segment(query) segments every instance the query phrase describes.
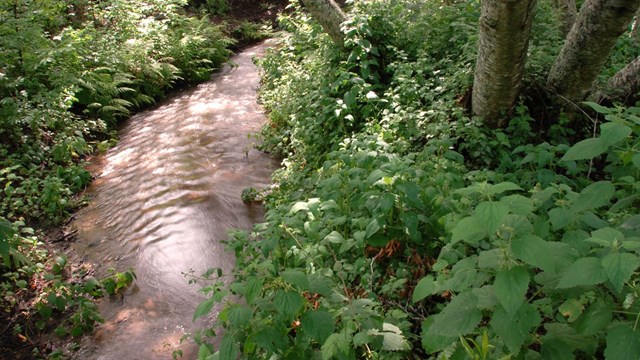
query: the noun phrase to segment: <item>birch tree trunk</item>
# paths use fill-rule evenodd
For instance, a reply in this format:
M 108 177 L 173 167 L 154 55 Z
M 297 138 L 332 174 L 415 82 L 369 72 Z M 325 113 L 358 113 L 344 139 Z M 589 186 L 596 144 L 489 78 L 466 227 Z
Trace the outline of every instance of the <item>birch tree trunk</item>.
M 575 22 L 577 15 L 577 8 L 575 0 L 556 0 L 555 4 L 558 11 L 558 15 L 561 23 L 561 31 L 565 37 L 570 31 L 572 27 Z
M 299 0 L 300 4 L 311 14 L 312 18 L 320 24 L 325 32 L 329 35 L 334 42 L 342 47 L 344 42 L 344 35 L 340 30 L 340 24 L 346 20 L 346 16 L 339 6 L 332 0 Z
M 640 0 L 586 0 L 582 6 L 575 23 L 568 35 L 564 45 L 551 70 L 547 80 L 547 86 L 559 95 L 571 101 L 580 101 L 584 99 L 614 46 L 617 39 L 626 29 L 640 5 Z
M 482 0 L 478 55 L 475 72 L 472 99 L 472 109 L 474 114 L 484 117 L 487 125 L 494 127 L 500 127 L 504 125 L 500 113 L 512 110 L 519 93 L 526 58 L 534 8 L 535 0 Z

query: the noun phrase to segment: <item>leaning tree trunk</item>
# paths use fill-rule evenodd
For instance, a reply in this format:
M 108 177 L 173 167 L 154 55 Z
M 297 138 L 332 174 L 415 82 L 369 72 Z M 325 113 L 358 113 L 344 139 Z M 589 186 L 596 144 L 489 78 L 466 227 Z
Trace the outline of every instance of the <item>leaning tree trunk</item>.
M 527 52 L 535 0 L 483 0 L 481 9 L 479 47 L 474 79 L 472 98 L 472 107 L 473 113 L 483 117 L 489 126 L 500 127 L 504 125 L 504 120 L 500 113 L 512 110 L 519 93 Z
M 561 25 L 561 31 L 565 37 L 570 31 L 574 23 L 577 16 L 577 8 L 575 0 L 556 0 L 555 2 L 559 17 Z
M 547 80 L 547 86 L 554 92 L 570 101 L 582 101 L 586 96 L 613 48 L 617 39 L 626 29 L 640 5 L 640 0 L 586 0 L 582 6 L 575 23 L 568 35 L 564 45 L 551 70 Z
M 637 90 L 640 83 L 640 57 L 637 57 L 614 75 L 608 83 L 608 88 L 614 89 L 622 94 L 629 95 Z
M 344 39 L 344 35 L 340 30 L 341 23 L 346 20 L 346 16 L 339 6 L 332 0 L 299 0 L 302 6 L 306 8 L 313 18 L 315 20 L 321 25 L 323 29 L 337 45 L 343 46 Z

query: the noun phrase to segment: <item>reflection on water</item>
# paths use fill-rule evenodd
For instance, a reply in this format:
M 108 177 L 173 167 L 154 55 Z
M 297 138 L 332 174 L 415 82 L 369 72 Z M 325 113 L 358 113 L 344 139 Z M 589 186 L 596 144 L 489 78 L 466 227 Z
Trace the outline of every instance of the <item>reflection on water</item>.
M 182 274 L 191 270 L 198 274 L 211 267 L 219 267 L 229 271 L 233 265 L 233 255 L 225 252 L 220 240 L 225 238 L 228 228 L 248 228 L 262 219 L 262 208 L 244 204 L 240 198 L 241 191 L 248 186 L 260 187 L 268 185 L 270 174 L 277 164 L 266 155 L 250 148 L 252 142 L 247 135 L 258 130 L 264 118 L 256 101 L 255 91 L 259 84 L 258 72 L 251 60 L 253 56 L 260 55 L 266 45 L 261 44 L 248 49 L 233 58 L 234 67 L 227 66 L 209 82 L 179 94 L 153 109 L 134 116 L 120 134 L 122 140 L 101 159 L 101 176 L 92 186 L 93 201 L 79 214 L 76 222 L 79 238 L 73 251 L 81 260 L 98 265 L 101 272 L 110 267 L 123 271 L 133 267 L 138 277 L 135 285 L 120 301 L 103 301 L 101 307 L 106 320 L 93 337 L 85 340 L 77 359 L 145 359 L 170 358 L 173 350 L 180 348 L 185 351 L 185 358 L 193 358 L 193 346 L 179 344 L 179 338 L 194 327 L 192 320 L 193 311 L 202 298 Z

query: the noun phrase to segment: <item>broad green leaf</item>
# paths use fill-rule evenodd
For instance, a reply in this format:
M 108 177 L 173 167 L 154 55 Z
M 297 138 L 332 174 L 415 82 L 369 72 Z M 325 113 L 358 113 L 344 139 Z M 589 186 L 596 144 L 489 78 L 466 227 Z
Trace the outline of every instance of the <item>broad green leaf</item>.
M 565 207 L 559 207 L 549 210 L 549 219 L 551 223 L 554 230 L 558 230 L 563 228 L 570 224 L 574 219 L 574 215 L 571 210 Z
M 610 146 L 616 144 L 621 141 L 625 139 L 632 133 L 632 129 L 625 125 L 619 123 L 611 122 L 603 123 L 600 127 L 601 131 L 600 138 L 605 146 Z
M 574 322 L 582 313 L 585 307 L 575 298 L 570 298 L 572 299 L 568 299 L 561 304 L 558 309 L 562 316 L 564 316 L 567 320 L 570 323 Z
M 514 183 L 510 182 L 503 182 L 489 187 L 489 194 L 492 195 L 497 195 L 507 191 L 522 190 L 522 188 Z
M 427 275 L 419 281 L 415 288 L 412 296 L 412 300 L 414 303 L 422 300 L 428 296 L 433 295 L 438 289 L 435 283 L 434 279 L 432 275 Z
M 530 279 L 529 275 L 525 268 L 521 266 L 511 268 L 499 271 L 496 276 L 494 283 L 494 291 L 501 304 L 509 315 L 512 316 L 517 312 L 524 302 Z
M 492 269 L 497 270 L 502 267 L 502 265 L 505 261 L 505 254 L 503 249 L 491 249 L 493 250 L 488 250 L 480 252 L 478 256 L 478 268 L 483 269 Z
M 333 231 L 326 236 L 325 236 L 324 240 L 334 244 L 339 244 L 344 243 L 344 238 L 340 232 L 336 231 Z
M 327 360 L 335 358 L 339 359 L 343 358 L 345 354 L 349 353 L 351 337 L 344 333 L 332 333 L 327 339 L 324 343 L 321 348 L 322 360 Z
M 402 331 L 396 326 L 392 324 L 388 323 L 383 323 L 383 327 L 382 331 L 375 329 L 369 332 L 373 335 L 382 336 L 383 340 L 382 345 L 384 350 L 389 351 L 398 351 L 407 350 L 411 347 L 402 334 Z
M 458 336 L 450 335 L 440 335 L 431 333 L 431 328 L 435 319 L 435 316 L 429 316 L 424 320 L 422 324 L 421 343 L 424 350 L 428 353 L 432 353 L 443 350 L 453 343 L 458 342 Z
M 570 346 L 563 342 L 559 340 L 555 339 L 551 339 L 542 343 L 541 349 L 542 359 L 549 360 L 561 360 L 574 359 L 573 351 Z
M 640 168 L 640 153 L 636 153 L 632 158 L 632 163 L 636 168 Z
M 289 283 L 294 285 L 303 290 L 308 290 L 310 285 L 305 273 L 299 270 L 293 269 L 287 269 L 281 273 L 282 278 Z
M 332 288 L 334 284 L 331 279 L 318 273 L 308 275 L 309 285 L 309 290 L 310 292 L 319 294 L 325 297 L 329 297 L 332 292 Z
M 501 198 L 500 202 L 508 207 L 510 212 L 514 214 L 527 216 L 533 211 L 534 207 L 533 201 L 527 197 L 520 195 L 516 194 Z
M 591 159 L 604 153 L 607 151 L 607 145 L 602 142 L 599 138 L 588 138 L 590 139 L 583 140 L 577 143 L 570 148 L 560 160 L 565 161 L 584 160 Z
M 594 102 L 584 101 L 583 104 L 587 105 L 597 112 L 604 115 L 609 114 L 611 113 L 611 109 L 603 106 L 599 104 Z
M 606 341 L 607 345 L 604 353 L 606 360 L 635 360 L 640 359 L 640 335 L 638 330 L 635 331 L 626 324 L 620 324 L 609 331 L 606 337 Z
M 611 321 L 613 315 L 611 305 L 607 304 L 603 300 L 598 300 L 591 305 L 573 324 L 573 326 L 577 333 L 585 335 L 590 335 L 595 334 L 607 327 Z
M 608 204 L 615 193 L 615 188 L 611 182 L 607 181 L 599 181 L 591 184 L 581 191 L 571 207 L 572 213 L 596 209 Z
M 629 280 L 634 272 L 640 265 L 640 261 L 636 255 L 629 253 L 617 253 L 613 252 L 602 258 L 602 265 L 607 276 L 607 277 L 617 291 L 621 292 L 625 282 Z
M 303 307 L 303 298 L 299 293 L 292 291 L 278 290 L 275 295 L 273 301 L 275 306 L 277 310 L 283 317 L 288 318 L 296 318 L 298 311 Z
M 228 311 L 228 319 L 231 324 L 235 327 L 243 327 L 247 325 L 251 320 L 253 316 L 251 309 L 244 305 L 233 305 Z
M 451 240 L 454 244 L 460 241 L 463 241 L 470 244 L 475 244 L 484 237 L 486 233 L 482 231 L 479 220 L 475 216 L 471 216 L 462 219 L 452 230 L 452 236 Z
M 606 227 L 592 232 L 591 237 L 586 240 L 595 243 L 599 244 L 604 247 L 613 247 L 615 243 L 621 244 L 625 239 L 625 237 L 623 233 L 617 230 L 609 227 Z
M 482 319 L 482 313 L 477 307 L 477 297 L 468 290 L 455 296 L 452 300 L 439 314 L 433 315 L 434 318 L 433 323 L 429 328 L 429 335 L 454 336 L 465 335 L 473 331 Z
M 208 314 L 211 310 L 214 304 L 215 299 L 211 298 L 209 298 L 198 305 L 194 313 L 193 319 L 194 321 L 199 318 Z
M 239 352 L 239 347 L 234 338 L 234 337 L 228 334 L 225 334 L 220 344 L 219 351 L 219 360 L 236 360 L 238 356 Z
M 534 235 L 525 236 L 514 238 L 511 243 L 511 249 L 514 255 L 519 259 L 530 265 L 537 267 L 545 271 L 556 273 L 566 267 L 568 262 L 571 262 L 574 258 L 574 250 L 567 244 L 555 242 L 548 242 Z
M 308 203 L 303 201 L 302 201 L 294 204 L 289 212 L 289 214 L 294 214 L 300 211 L 307 211 L 309 210 Z
M 412 241 L 416 242 L 420 242 L 422 239 L 422 235 L 418 229 L 419 223 L 419 218 L 417 214 L 413 212 L 406 212 L 399 215 L 405 227 L 404 231 L 409 237 Z
M 251 276 L 247 278 L 245 290 L 245 296 L 247 303 L 252 304 L 255 299 L 261 294 L 264 282 L 263 278 L 259 278 L 254 276 Z
M 488 234 L 490 235 L 496 232 L 503 223 L 509 212 L 509 207 L 499 202 L 489 201 L 487 202 L 483 202 L 478 205 L 475 210 L 475 215 L 481 228 Z
M 513 353 L 518 353 L 527 340 L 531 337 L 530 332 L 533 328 L 539 325 L 541 318 L 538 312 L 534 306 L 527 303 L 520 307 L 518 311 L 511 316 L 506 311 L 502 306 L 498 306 L 493 314 L 490 325 L 494 330 L 502 339 L 507 348 Z
M 368 224 L 365 229 L 366 233 L 365 237 L 368 239 L 369 238 L 379 231 L 381 228 L 380 224 L 378 220 L 374 218 Z
M 567 288 L 579 286 L 587 286 L 599 284 L 605 281 L 607 277 L 602 266 L 599 258 L 591 257 L 580 258 L 571 265 L 568 268 L 562 275 L 557 288 Z
M 335 321 L 330 313 L 324 310 L 310 310 L 303 314 L 300 320 L 301 325 L 300 330 L 301 336 L 307 336 L 322 345 L 334 331 L 335 327 Z
M 212 354 L 211 350 L 207 344 L 202 344 L 199 348 L 198 355 L 198 359 L 205 359 Z

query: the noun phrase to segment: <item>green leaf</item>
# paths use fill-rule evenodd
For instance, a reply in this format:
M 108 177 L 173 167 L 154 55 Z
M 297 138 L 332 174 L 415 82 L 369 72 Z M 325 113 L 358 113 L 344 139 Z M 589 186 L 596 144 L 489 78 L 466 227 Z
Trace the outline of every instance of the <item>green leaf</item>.
M 560 305 L 558 309 L 562 316 L 566 318 L 569 323 L 573 322 L 581 315 L 584 308 L 582 304 L 575 298 L 570 298 L 572 299 L 568 299 Z
M 489 235 L 495 233 L 502 224 L 504 223 L 505 219 L 509 212 L 509 208 L 505 205 L 501 203 L 493 201 L 486 202 L 483 202 L 478 205 L 475 210 L 475 215 L 481 228 Z
M 549 218 L 553 228 L 553 230 L 558 230 L 563 228 L 570 224 L 574 219 L 574 215 L 568 208 L 564 207 L 557 207 L 559 208 L 554 208 L 549 211 Z
M 529 285 L 530 278 L 528 273 L 524 267 L 519 266 L 514 268 L 499 271 L 496 276 L 494 283 L 494 291 L 501 304 L 509 315 L 513 316 L 524 302 L 526 293 Z
M 607 145 L 598 138 L 589 138 L 581 141 L 572 146 L 562 158 L 561 160 L 565 161 L 584 160 L 593 158 L 602 154 L 607 151 Z
M 433 315 L 434 319 L 433 323 L 429 328 L 429 335 L 454 336 L 465 335 L 473 331 L 482 319 L 482 313 L 477 307 L 477 297 L 468 290 L 454 297 L 452 300 L 439 314 Z
M 467 243 L 472 244 L 476 243 L 480 240 L 486 235 L 481 229 L 480 223 L 478 219 L 474 216 L 470 216 L 462 219 L 451 231 L 452 235 L 451 240 L 453 244 L 454 244 L 462 240 Z
M 635 255 L 630 253 L 617 253 L 613 252 L 602 258 L 602 265 L 607 276 L 607 277 L 617 291 L 621 292 L 625 282 L 629 280 L 634 272 L 640 264 L 639 258 Z
M 305 273 L 299 270 L 291 269 L 287 269 L 281 273 L 282 278 L 289 283 L 290 283 L 303 290 L 308 290 L 310 285 Z
M 622 324 L 617 326 L 609 331 L 606 337 L 607 346 L 604 352 L 605 358 L 608 360 L 636 360 L 640 358 L 640 335 L 637 330 L 635 331 L 626 324 Z
M 502 306 L 497 307 L 493 315 L 490 323 L 496 334 L 500 336 L 507 347 L 514 354 L 519 352 L 523 344 L 531 337 L 530 330 L 539 325 L 541 318 L 538 312 L 534 306 L 527 303 L 520 307 L 516 313 L 510 316 Z
M 434 353 L 442 350 L 446 348 L 453 343 L 458 342 L 458 336 L 432 334 L 431 328 L 435 319 L 435 316 L 429 316 L 423 321 L 422 326 L 421 343 L 424 350 L 428 353 Z
M 581 191 L 571 207 L 571 211 L 575 213 L 587 210 L 593 210 L 608 204 L 615 193 L 615 188 L 611 182 L 607 181 L 599 181 L 591 184 Z
M 343 354 L 348 354 L 350 349 L 350 344 L 351 338 L 345 333 L 332 333 L 327 339 L 321 348 L 322 360 L 327 360 L 335 358 L 339 359 L 344 358 Z
M 247 303 L 252 304 L 257 297 L 261 294 L 264 283 L 264 279 L 253 276 L 249 276 L 246 281 L 245 296 Z
M 228 312 L 228 319 L 231 324 L 235 327 L 242 327 L 246 326 L 250 322 L 253 315 L 252 310 L 246 306 L 242 305 L 232 305 Z
M 331 279 L 318 273 L 308 275 L 309 285 L 309 290 L 310 292 L 319 294 L 325 297 L 331 296 L 334 283 Z
M 211 310 L 214 304 L 214 300 L 213 298 L 209 298 L 198 305 L 196 309 L 193 317 L 193 321 L 194 321 L 199 318 L 208 315 Z
M 601 300 L 599 300 L 590 305 L 591 306 L 572 324 L 577 333 L 584 335 L 593 335 L 605 329 L 611 321 L 613 316 L 612 309 L 610 305 Z
M 517 195 L 512 195 L 501 198 L 500 202 L 508 207 L 510 212 L 514 214 L 526 216 L 530 214 L 533 211 L 534 205 L 532 200 L 524 196 L 516 194 Z
M 600 127 L 601 131 L 600 138 L 604 145 L 608 147 L 617 143 L 625 139 L 632 133 L 632 129 L 628 126 L 618 123 L 612 122 L 603 123 Z
M 574 359 L 573 351 L 570 346 L 565 343 L 561 341 L 556 339 L 552 339 L 544 342 L 541 347 L 541 351 L 542 359 L 549 360 L 559 360 Z
M 324 240 L 330 242 L 330 243 L 339 244 L 344 242 L 344 238 L 340 232 L 337 231 L 333 231 L 325 237 Z
M 415 288 L 412 296 L 412 300 L 414 303 L 422 300 L 428 296 L 432 295 L 436 292 L 438 288 L 435 283 L 434 279 L 432 275 L 428 275 L 421 279 L 418 283 Z
M 580 258 L 571 265 L 569 267 L 562 275 L 557 288 L 567 288 L 579 286 L 587 286 L 599 284 L 605 281 L 607 277 L 602 266 L 599 258 L 591 257 Z
M 234 337 L 228 334 L 225 334 L 220 344 L 219 351 L 219 360 L 236 360 L 238 356 L 239 352 L 239 347 L 234 338 Z
M 365 229 L 366 233 L 365 237 L 368 239 L 376 233 L 381 229 L 381 227 L 378 220 L 374 218 L 368 224 Z
M 594 102 L 584 101 L 583 104 L 587 105 L 597 112 L 601 114 L 610 114 L 612 110 L 599 104 Z
M 411 240 L 415 242 L 419 242 L 422 240 L 422 236 L 421 231 L 420 233 L 418 229 L 419 223 L 419 218 L 417 214 L 413 212 L 406 212 L 399 215 L 403 223 L 405 228 L 404 230 Z
M 497 195 L 507 191 L 522 190 L 522 188 L 514 183 L 510 182 L 503 182 L 489 187 L 489 194 L 492 195 Z
M 314 340 L 319 344 L 323 344 L 334 331 L 335 327 L 335 321 L 330 313 L 324 310 L 312 310 L 304 313 L 300 320 L 301 325 L 300 330 L 300 336 L 306 336 Z
M 511 243 L 511 249 L 514 255 L 519 259 L 530 265 L 537 267 L 545 271 L 556 273 L 560 271 L 566 267 L 568 262 L 573 261 L 575 251 L 567 244 L 556 242 L 548 242 L 534 235 L 528 235 L 526 236 L 514 238 Z
M 299 293 L 291 291 L 278 290 L 275 295 L 273 301 L 279 313 L 285 318 L 290 319 L 297 317 L 297 312 L 302 309 L 303 303 L 303 298 Z
M 383 323 L 383 327 L 382 332 L 376 329 L 370 330 L 369 334 L 383 337 L 383 341 L 382 345 L 384 350 L 389 351 L 398 351 L 407 350 L 411 347 L 402 334 L 402 331 L 396 326 L 392 324 L 388 323 Z

